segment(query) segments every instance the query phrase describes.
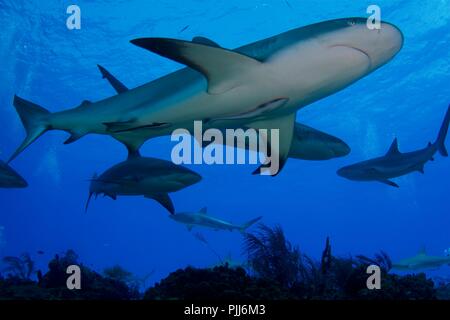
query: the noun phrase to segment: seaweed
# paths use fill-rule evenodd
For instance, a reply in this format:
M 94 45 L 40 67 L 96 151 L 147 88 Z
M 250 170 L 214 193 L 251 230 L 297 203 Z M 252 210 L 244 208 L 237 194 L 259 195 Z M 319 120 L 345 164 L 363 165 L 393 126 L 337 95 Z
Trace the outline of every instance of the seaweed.
M 30 280 L 32 276 L 35 272 L 35 264 L 31 257 L 29 253 L 23 253 L 20 257 L 11 256 L 7 256 L 2 259 L 2 263 L 6 266 L 3 268 L 3 272 L 13 277 L 23 280 Z

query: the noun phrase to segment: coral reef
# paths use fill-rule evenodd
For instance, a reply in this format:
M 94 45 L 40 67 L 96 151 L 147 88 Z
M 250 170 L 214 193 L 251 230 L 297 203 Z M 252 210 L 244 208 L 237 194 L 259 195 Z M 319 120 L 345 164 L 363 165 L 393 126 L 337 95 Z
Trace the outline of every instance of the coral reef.
M 27 259 L 11 257 L 7 257 L 7 267 L 4 271 L 8 277 L 0 279 L 0 299 L 61 300 L 127 300 L 139 298 L 139 293 L 135 288 L 129 287 L 123 280 L 104 277 L 78 262 L 78 257 L 73 250 L 69 250 L 62 256 L 57 255 L 48 263 L 48 270 L 44 275 L 41 271 L 36 271 L 37 281 L 32 281 L 30 270 L 35 270 L 29 268 L 25 270 L 23 265 L 34 264 L 28 261 L 29 255 L 26 255 Z M 81 280 L 81 286 L 82 290 L 68 290 L 66 283 L 68 277 L 66 270 L 69 265 L 76 265 L 80 266 L 82 275 Z
M 100 274 L 83 265 L 74 251 L 69 250 L 63 255 L 57 255 L 49 262 L 47 273 L 37 270 L 29 254 L 24 254 L 19 257 L 3 257 L 3 277 L 0 273 L 0 299 L 76 300 L 134 300 L 142 298 L 149 300 L 281 300 L 419 300 L 450 299 L 450 282 L 445 279 L 435 280 L 427 279 L 424 273 L 402 276 L 389 273 L 392 263 L 388 255 L 382 251 L 374 256 L 337 257 L 332 254 L 331 240 L 327 238 L 321 259 L 317 261 L 304 254 L 287 240 L 281 227 L 277 226 L 271 228 L 261 224 L 255 234 L 244 234 L 244 252 L 249 260 L 243 265 L 229 265 L 227 261 L 211 268 L 197 268 L 189 267 L 175 271 L 141 294 L 149 275 L 139 278 L 118 265 L 107 268 Z M 67 276 L 67 267 L 74 264 L 79 266 L 82 273 L 81 284 L 82 290 L 68 290 L 66 286 Z M 367 266 L 377 264 L 382 271 L 381 290 L 367 290 Z

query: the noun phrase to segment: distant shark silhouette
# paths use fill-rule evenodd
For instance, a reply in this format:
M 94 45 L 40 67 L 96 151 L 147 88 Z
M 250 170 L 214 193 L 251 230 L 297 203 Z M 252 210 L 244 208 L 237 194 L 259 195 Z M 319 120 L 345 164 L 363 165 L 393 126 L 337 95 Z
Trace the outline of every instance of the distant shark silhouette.
M 400 30 L 392 24 L 382 21 L 380 30 L 370 30 L 367 26 L 367 18 L 344 18 L 317 23 L 299 28 L 232 50 L 221 48 L 211 41 L 195 39 L 191 41 L 161 38 L 143 38 L 131 40 L 132 44 L 188 66 L 139 87 L 97 102 L 84 101 L 81 105 L 73 109 L 52 113 L 38 105 L 16 96 L 13 103 L 26 130 L 26 137 L 10 158 L 10 162 L 48 130 L 62 130 L 71 134 L 65 143 L 71 143 L 90 133 L 109 135 L 121 142 L 134 153 L 146 140 L 171 134 L 175 129 L 182 128 L 191 129 L 195 120 L 212 120 L 216 128 L 228 128 L 230 119 L 241 122 L 240 127 L 259 129 L 279 129 L 280 142 L 277 154 L 280 166 L 268 169 L 265 163 L 254 173 L 275 175 L 280 172 L 288 157 L 294 132 L 296 113 L 299 109 L 345 88 L 389 62 L 402 48 L 404 39 Z
M 28 183 L 14 170 L 8 165 L 2 161 L 0 159 L 0 188 L 24 188 L 28 186 Z
M 398 262 L 393 264 L 393 269 L 401 271 L 409 271 L 409 270 L 413 271 L 425 269 L 436 269 L 444 265 L 450 265 L 450 256 L 431 256 L 427 255 L 425 249 L 422 249 L 416 256 L 398 261 Z
M 90 200 L 93 195 L 103 194 L 115 200 L 117 196 L 143 196 L 157 201 L 173 215 L 175 211 L 174 206 L 169 196 L 169 193 L 178 191 L 201 180 L 201 176 L 194 172 L 181 166 L 173 164 L 172 162 L 154 158 L 142 157 L 136 153 L 129 156 L 127 160 L 116 165 L 109 169 L 99 176 L 95 175 L 91 181 L 89 195 L 85 210 L 87 211 Z
M 263 218 L 261 217 L 255 218 L 242 225 L 236 225 L 231 223 L 211 216 L 207 214 L 207 208 L 202 208 L 199 212 L 191 213 L 187 213 L 183 212 L 174 214 L 169 216 L 172 220 L 186 225 L 189 231 L 195 226 L 202 227 L 210 228 L 216 230 L 226 230 L 230 231 L 237 230 L 243 233 L 251 226 Z
M 445 146 L 445 140 L 447 135 L 450 119 L 450 106 L 449 106 L 440 130 L 437 139 L 434 143 L 429 143 L 427 147 L 417 151 L 406 153 L 399 152 L 397 137 L 393 142 L 389 150 L 385 156 L 361 162 L 348 166 L 342 168 L 337 171 L 337 174 L 348 179 L 358 181 L 378 181 L 394 187 L 400 187 L 395 183 L 389 179 L 399 177 L 417 171 L 424 174 L 424 165 L 429 161 L 434 160 L 434 156 L 438 151 L 442 156 L 447 157 L 448 153 Z

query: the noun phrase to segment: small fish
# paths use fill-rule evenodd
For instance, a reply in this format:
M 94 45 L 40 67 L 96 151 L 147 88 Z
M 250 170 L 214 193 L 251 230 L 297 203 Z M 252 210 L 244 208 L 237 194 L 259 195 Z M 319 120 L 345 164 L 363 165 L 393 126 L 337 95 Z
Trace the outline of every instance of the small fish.
M 293 9 L 293 8 L 289 1 L 287 0 L 283 1 L 285 2 L 287 6 L 291 9 Z
M 190 27 L 190 25 L 186 25 L 186 26 L 182 28 L 179 32 L 180 33 L 184 32 L 186 30 Z
M 40 250 L 39 251 L 38 249 L 37 254 L 42 255 L 46 254 L 45 253 L 44 251 Z

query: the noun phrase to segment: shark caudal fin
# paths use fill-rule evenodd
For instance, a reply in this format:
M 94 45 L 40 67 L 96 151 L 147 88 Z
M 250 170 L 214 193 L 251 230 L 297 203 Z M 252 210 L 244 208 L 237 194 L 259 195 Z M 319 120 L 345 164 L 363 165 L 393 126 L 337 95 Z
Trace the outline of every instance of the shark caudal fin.
M 439 132 L 438 137 L 435 143 L 436 146 L 441 155 L 446 157 L 448 156 L 448 152 L 445 146 L 445 141 L 448 131 L 450 120 L 450 105 L 449 105 L 443 122 Z
M 49 129 L 48 121 L 48 117 L 50 114 L 50 112 L 38 105 L 23 99 L 17 96 L 14 96 L 13 104 L 19 116 L 26 131 L 26 136 L 24 140 L 11 157 L 8 161 L 8 163 L 15 159 L 18 155 Z
M 262 216 L 261 216 L 259 217 L 258 217 L 247 222 L 241 226 L 240 231 L 241 233 L 245 233 L 247 229 L 257 222 L 262 219 Z

